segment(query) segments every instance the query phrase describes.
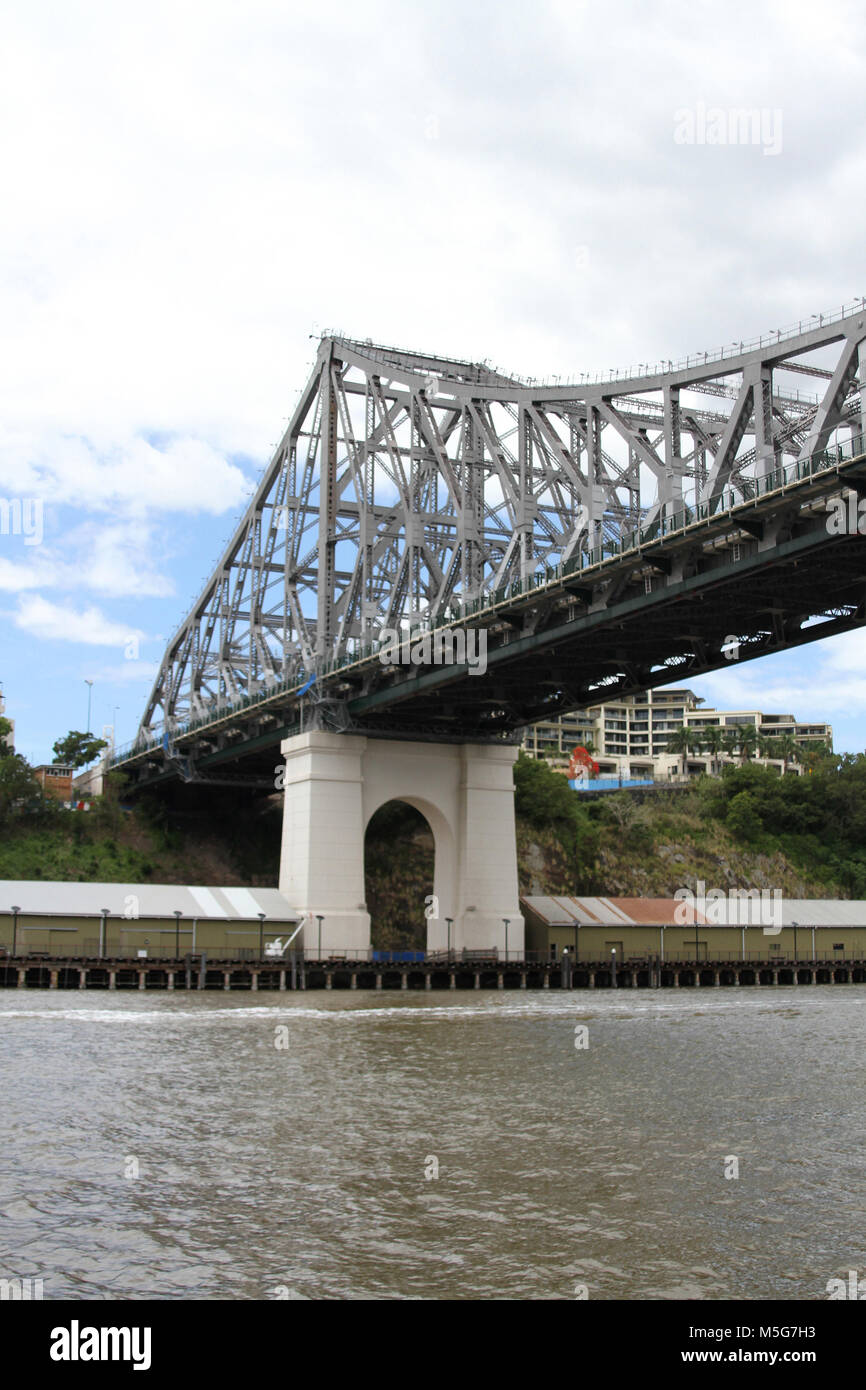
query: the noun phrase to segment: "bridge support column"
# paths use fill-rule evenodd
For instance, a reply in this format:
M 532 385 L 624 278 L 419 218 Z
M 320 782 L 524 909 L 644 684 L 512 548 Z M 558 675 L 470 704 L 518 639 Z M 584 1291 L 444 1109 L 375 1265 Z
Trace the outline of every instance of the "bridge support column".
M 370 920 L 364 899 L 364 832 L 374 812 L 391 800 L 405 801 L 421 812 L 432 829 L 435 846 L 434 893 L 438 903 L 438 916 L 427 921 L 427 950 L 505 950 L 522 956 L 525 944 L 518 894 L 513 778 L 516 749 L 506 745 L 469 743 L 458 745 L 388 740 L 315 731 L 285 740 L 281 746 L 286 763 L 280 890 L 305 918 L 303 947 L 319 949 L 320 931 L 322 954 L 350 949 L 365 952 L 370 948 Z M 453 923 L 449 942 L 445 919 Z
M 87 989 L 87 975 L 88 973 L 86 969 L 79 969 L 79 989 Z
M 109 990 L 116 990 L 116 970 L 109 970 L 109 984 L 108 986 Z
M 286 759 L 283 826 L 279 888 L 306 919 L 302 942 L 307 951 L 321 947 L 322 955 L 353 949 L 365 952 L 370 948 L 370 918 L 364 903 L 364 819 L 362 759 L 368 739 L 315 731 L 284 740 L 280 747 Z
M 451 971 L 449 975 L 449 990 L 456 990 L 456 975 L 454 971 Z
M 175 973 L 172 969 L 167 972 L 167 991 L 174 991 L 175 987 Z

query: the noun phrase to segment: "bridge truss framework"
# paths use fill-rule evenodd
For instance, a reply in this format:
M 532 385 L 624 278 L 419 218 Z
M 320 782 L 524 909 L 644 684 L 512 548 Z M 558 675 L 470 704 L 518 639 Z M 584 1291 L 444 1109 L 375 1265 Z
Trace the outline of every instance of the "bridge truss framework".
M 295 727 L 361 731 L 387 737 L 457 737 L 462 712 L 439 721 L 436 707 L 418 697 L 425 678 L 436 700 L 460 672 L 395 672 L 370 657 L 388 632 L 456 627 L 498 605 L 499 625 L 483 620 L 495 646 L 531 642 L 553 622 L 603 620 L 629 588 L 650 598 L 655 585 L 689 580 L 691 559 L 719 531 L 727 559 L 736 542 L 724 520 L 732 502 L 756 498 L 823 451 L 866 434 L 866 313 L 863 306 L 723 356 L 704 355 L 664 371 L 584 384 L 540 385 L 473 364 L 326 335 L 298 405 L 241 522 L 195 605 L 167 647 L 134 745 L 118 762 L 154 757 L 185 777 L 196 777 L 196 756 L 224 752 L 244 708 L 264 705 L 261 719 L 241 736 L 271 743 Z M 607 677 L 599 667 L 599 682 L 553 680 L 558 692 L 508 702 L 505 681 L 462 681 L 462 695 L 472 694 L 469 737 L 503 738 L 539 714 L 596 702 Z M 734 528 L 748 551 L 777 548 L 798 531 L 789 504 Z M 659 678 L 651 660 L 633 660 L 630 678 L 611 670 L 610 689 L 664 683 L 664 651 Z M 549 575 L 572 576 L 559 608 L 519 600 Z M 592 565 L 617 554 L 631 558 L 628 583 L 595 584 Z M 862 622 L 848 577 L 838 617 L 843 626 Z M 394 710 L 391 692 L 403 682 L 402 717 L 375 719 L 375 708 Z M 622 638 L 604 658 L 613 667 L 629 667 Z M 700 670 L 724 660 L 706 640 Z M 703 525 L 684 550 L 672 533 Z M 761 597 L 760 583 L 743 569 L 741 582 Z M 782 647 L 801 639 L 775 632 Z

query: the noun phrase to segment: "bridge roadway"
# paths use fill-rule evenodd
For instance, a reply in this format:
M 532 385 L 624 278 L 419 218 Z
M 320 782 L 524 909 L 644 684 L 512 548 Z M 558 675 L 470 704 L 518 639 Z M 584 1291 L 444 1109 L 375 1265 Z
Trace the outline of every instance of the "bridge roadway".
M 280 741 L 310 726 L 380 738 L 454 742 L 515 742 L 520 729 L 531 722 L 729 666 L 733 639 L 741 662 L 862 626 L 866 620 L 866 536 L 832 533 L 826 504 L 845 489 L 866 498 L 866 446 L 860 436 L 848 444 L 783 467 L 761 479 L 737 483 L 710 506 L 679 513 L 644 530 L 622 545 L 611 545 L 452 610 L 436 631 L 483 630 L 487 640 L 486 671 L 473 673 L 469 664 L 384 665 L 375 645 L 320 670 L 311 693 L 274 684 L 264 694 L 212 710 L 168 736 L 122 749 L 112 763 L 129 776 L 131 788 L 174 780 L 211 782 L 273 789 Z
M 91 960 L 24 956 L 6 959 L 0 964 L 0 988 L 39 989 L 173 990 L 270 991 L 321 989 L 421 990 L 665 988 L 783 986 L 866 983 L 866 960 L 782 961 L 701 961 L 697 970 L 694 961 L 626 960 L 612 972 L 609 960 L 583 962 L 564 968 L 561 961 L 477 959 L 382 963 L 338 959 L 272 962 L 207 960 L 203 968 L 172 959 L 133 962 L 126 958 Z

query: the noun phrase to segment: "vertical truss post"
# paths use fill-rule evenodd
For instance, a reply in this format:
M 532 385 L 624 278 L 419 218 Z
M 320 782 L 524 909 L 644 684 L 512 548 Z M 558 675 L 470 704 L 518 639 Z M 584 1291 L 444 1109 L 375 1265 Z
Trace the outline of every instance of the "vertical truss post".
M 518 456 L 520 515 L 519 565 L 518 572 L 521 580 L 534 571 L 533 537 L 536 515 L 536 503 L 533 495 L 532 440 L 531 422 L 525 406 L 521 404 L 518 413 Z
M 604 495 L 603 488 L 599 486 L 602 475 L 601 440 L 601 429 L 598 407 L 588 401 L 586 423 L 587 469 L 587 504 L 589 516 L 588 525 L 589 547 L 594 548 L 601 544 L 603 537 L 603 515 Z
M 663 392 L 665 473 L 663 479 L 659 477 L 659 499 L 663 504 L 665 512 L 672 513 L 681 509 L 683 500 L 682 485 L 684 466 L 681 451 L 681 425 L 680 390 L 678 386 L 666 385 Z
M 754 390 L 753 394 L 754 408 L 756 477 L 765 477 L 775 469 L 777 462 L 776 455 L 777 451 L 774 441 L 773 404 L 773 370 L 771 365 L 761 364 L 755 372 Z
M 861 448 L 866 448 L 866 339 L 858 344 L 859 368 L 858 372 L 860 409 L 859 414 L 859 425 L 858 430 L 861 442 Z
M 321 382 L 322 398 L 322 425 L 319 470 L 319 493 L 317 631 L 316 652 L 320 660 L 330 655 L 335 629 L 336 488 L 338 412 L 333 380 L 334 356 L 332 346 L 323 361 Z

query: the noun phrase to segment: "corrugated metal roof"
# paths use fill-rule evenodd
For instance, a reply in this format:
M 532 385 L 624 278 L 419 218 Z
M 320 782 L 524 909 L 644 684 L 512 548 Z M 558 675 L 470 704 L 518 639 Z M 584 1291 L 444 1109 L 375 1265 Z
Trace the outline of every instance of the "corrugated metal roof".
M 533 896 L 521 898 L 523 904 L 549 925 L 606 925 L 668 924 L 675 921 L 674 912 L 681 905 L 673 899 L 653 899 L 547 896 Z
M 229 920 L 255 920 L 262 911 L 270 921 L 296 921 L 299 915 L 277 888 L 231 888 L 138 884 L 105 884 L 34 881 L 0 881 L 0 914 L 11 915 L 11 905 L 17 905 L 23 913 L 45 916 L 99 916 L 104 908 L 113 916 L 129 915 L 130 898 L 136 898 L 135 910 L 138 918 L 173 918 L 176 910 L 186 918 Z
M 768 891 L 763 898 L 730 895 L 718 900 L 696 897 L 693 904 L 687 900 L 620 897 L 609 898 L 532 895 L 521 898 L 522 904 L 550 926 L 597 925 L 672 925 L 693 923 L 696 915 L 699 924 L 725 926 L 778 924 L 784 926 L 866 926 L 866 901 L 825 899 L 813 900 L 774 898 Z

